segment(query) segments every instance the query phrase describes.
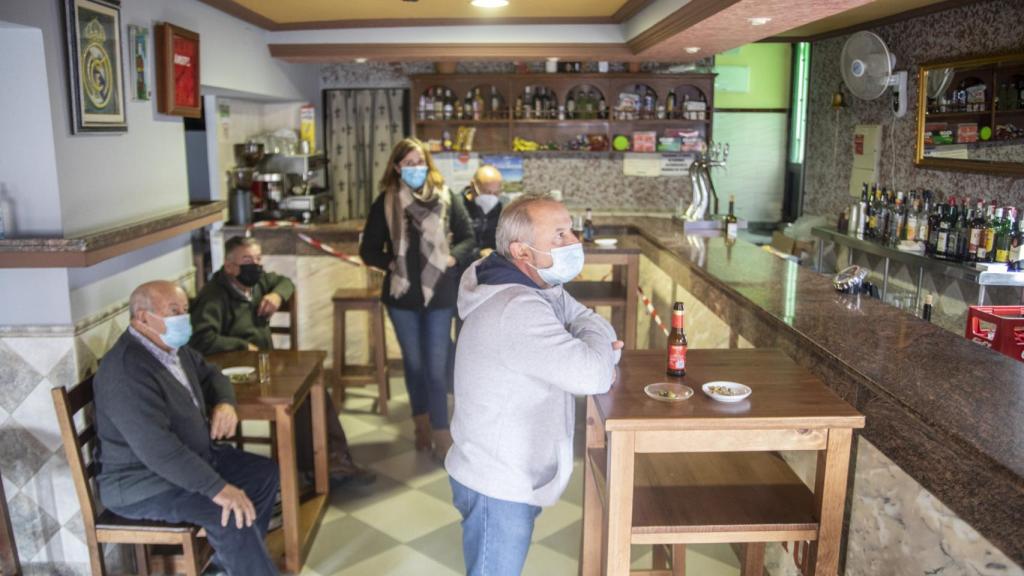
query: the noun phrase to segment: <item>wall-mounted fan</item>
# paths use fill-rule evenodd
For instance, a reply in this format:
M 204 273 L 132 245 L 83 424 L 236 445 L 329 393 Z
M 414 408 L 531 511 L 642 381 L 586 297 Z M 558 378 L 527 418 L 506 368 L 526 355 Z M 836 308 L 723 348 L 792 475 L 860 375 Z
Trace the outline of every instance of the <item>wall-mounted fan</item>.
M 895 56 L 890 52 L 881 38 L 872 32 L 862 31 L 852 35 L 843 46 L 840 65 L 844 82 L 854 96 L 867 100 L 880 98 L 891 85 L 893 89 L 893 109 L 897 117 L 905 116 L 907 109 L 907 71 L 894 72 Z

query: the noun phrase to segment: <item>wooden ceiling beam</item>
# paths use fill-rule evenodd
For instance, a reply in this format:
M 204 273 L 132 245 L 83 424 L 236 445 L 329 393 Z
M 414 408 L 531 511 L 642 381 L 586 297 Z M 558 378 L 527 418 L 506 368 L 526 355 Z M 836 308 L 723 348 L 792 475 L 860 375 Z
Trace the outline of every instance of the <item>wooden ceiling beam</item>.
M 668 16 L 628 41 L 627 45 L 634 54 L 638 54 L 651 48 L 679 34 L 738 2 L 740 0 L 692 0 Z
M 295 63 L 320 62 L 343 62 L 363 58 L 373 61 L 396 61 L 419 60 L 446 61 L 475 60 L 543 60 L 549 57 L 556 57 L 566 60 L 594 61 L 598 60 L 625 61 L 638 59 L 624 43 L 468 43 L 445 44 L 435 43 L 375 44 L 333 44 L 272 44 L 268 46 L 272 57 Z

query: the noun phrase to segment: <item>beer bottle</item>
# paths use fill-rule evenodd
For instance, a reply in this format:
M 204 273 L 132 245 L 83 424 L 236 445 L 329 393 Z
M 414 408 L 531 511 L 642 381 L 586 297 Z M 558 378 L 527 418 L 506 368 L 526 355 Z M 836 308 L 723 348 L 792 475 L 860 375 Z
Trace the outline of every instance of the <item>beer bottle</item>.
M 735 239 L 737 235 L 738 223 L 737 217 L 735 216 L 734 209 L 734 204 L 735 200 L 734 195 L 730 195 L 728 213 L 725 219 L 726 225 L 726 236 L 730 239 Z
M 593 242 L 595 234 L 592 218 L 592 212 L 591 208 L 587 208 L 584 222 L 583 235 L 583 242 Z
M 684 307 L 683 303 L 677 301 L 673 306 L 671 324 L 671 329 L 668 339 L 667 368 L 667 373 L 669 376 L 680 377 L 685 376 L 687 344 L 684 328 Z

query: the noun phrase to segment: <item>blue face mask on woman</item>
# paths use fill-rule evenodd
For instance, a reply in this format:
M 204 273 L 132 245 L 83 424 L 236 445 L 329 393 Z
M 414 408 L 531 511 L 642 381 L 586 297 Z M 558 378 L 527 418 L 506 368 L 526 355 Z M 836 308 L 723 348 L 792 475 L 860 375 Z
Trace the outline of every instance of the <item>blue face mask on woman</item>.
M 541 269 L 529 264 L 535 269 L 543 281 L 552 286 L 560 285 L 571 281 L 582 272 L 585 258 L 582 243 L 575 243 L 570 245 L 552 249 L 549 253 L 540 251 L 527 244 L 530 249 L 540 253 L 549 254 L 552 258 L 553 262 L 552 267 Z
M 175 315 L 177 316 L 161 317 L 165 324 L 165 333 L 158 335 L 165 345 L 173 349 L 177 349 L 187 344 L 191 337 L 192 333 L 192 328 L 189 314 Z
M 420 189 L 424 184 L 427 176 L 428 170 L 426 166 L 406 166 L 401 168 L 401 179 L 411 189 L 416 190 Z

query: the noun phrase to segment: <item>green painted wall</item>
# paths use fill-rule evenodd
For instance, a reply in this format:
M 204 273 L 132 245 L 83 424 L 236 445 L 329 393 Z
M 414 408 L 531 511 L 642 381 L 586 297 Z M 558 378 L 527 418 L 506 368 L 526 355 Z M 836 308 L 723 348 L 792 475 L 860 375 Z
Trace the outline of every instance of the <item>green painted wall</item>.
M 783 43 L 757 43 L 746 45 L 715 56 L 716 72 L 720 73 L 715 92 L 715 108 L 776 109 L 788 109 L 790 105 L 790 91 L 791 45 Z M 747 92 L 731 92 L 718 85 L 729 82 L 720 76 L 738 74 L 742 76 L 741 68 L 747 68 Z

